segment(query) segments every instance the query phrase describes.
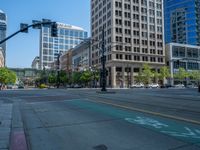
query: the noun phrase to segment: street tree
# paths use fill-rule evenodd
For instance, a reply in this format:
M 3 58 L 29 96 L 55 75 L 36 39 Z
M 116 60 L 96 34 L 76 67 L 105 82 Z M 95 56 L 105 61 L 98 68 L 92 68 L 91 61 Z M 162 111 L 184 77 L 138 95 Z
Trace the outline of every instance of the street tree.
M 144 64 L 143 67 L 142 73 L 143 81 L 144 84 L 149 84 L 153 76 L 153 74 L 151 68 L 148 64 Z
M 135 82 L 138 83 L 143 83 L 143 79 L 142 72 L 139 72 L 137 76 L 135 76 Z
M 48 82 L 49 84 L 54 86 L 56 83 L 56 75 L 53 73 L 49 75 L 48 78 Z
M 184 80 L 185 82 L 189 76 L 189 73 L 183 68 L 179 68 L 178 72 L 176 74 L 175 72 L 174 78 L 175 78 L 182 82 L 182 84 Z
M 170 78 L 171 75 L 170 74 L 169 68 L 167 66 L 163 66 L 162 68 L 161 66 L 159 77 L 160 80 L 163 80 L 163 84 L 164 84 L 166 79 L 169 78 Z
M 60 74 L 59 79 L 60 77 L 60 82 L 63 86 L 67 84 L 69 80 L 65 71 L 61 71 Z
M 198 70 L 199 71 L 196 70 L 194 71 L 192 71 L 189 75 L 191 79 L 195 80 L 198 85 L 200 84 L 200 71 Z
M 152 73 L 152 80 L 154 83 L 157 82 L 160 76 L 160 72 L 159 74 L 158 72 L 153 70 Z
M 15 73 L 7 68 L 0 68 L 0 81 L 1 85 L 14 84 L 16 81 L 17 77 Z
M 74 84 L 80 84 L 81 82 L 80 78 L 81 76 L 81 72 L 73 72 L 72 76 L 72 80 Z
M 92 72 L 88 70 L 83 72 L 82 73 L 80 79 L 84 84 L 86 86 L 88 86 L 88 84 L 92 79 Z

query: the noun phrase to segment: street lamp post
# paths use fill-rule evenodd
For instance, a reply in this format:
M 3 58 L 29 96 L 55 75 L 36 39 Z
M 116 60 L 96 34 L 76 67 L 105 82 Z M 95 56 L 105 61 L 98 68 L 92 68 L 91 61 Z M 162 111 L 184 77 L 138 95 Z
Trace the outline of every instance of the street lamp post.
M 107 91 L 106 86 L 106 70 L 105 65 L 106 61 L 105 50 L 105 37 L 104 32 L 104 28 L 103 26 L 102 33 L 102 55 L 101 59 L 102 63 L 102 74 L 101 72 L 102 76 L 102 87 L 101 91 L 103 92 Z

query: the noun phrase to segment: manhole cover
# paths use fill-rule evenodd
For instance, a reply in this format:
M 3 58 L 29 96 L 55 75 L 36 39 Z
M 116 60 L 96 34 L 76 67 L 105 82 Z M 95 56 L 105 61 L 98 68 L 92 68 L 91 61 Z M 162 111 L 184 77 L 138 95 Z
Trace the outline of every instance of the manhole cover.
M 94 147 L 92 147 L 96 150 L 108 150 L 107 146 L 106 146 L 102 144 L 103 145 L 98 145 Z

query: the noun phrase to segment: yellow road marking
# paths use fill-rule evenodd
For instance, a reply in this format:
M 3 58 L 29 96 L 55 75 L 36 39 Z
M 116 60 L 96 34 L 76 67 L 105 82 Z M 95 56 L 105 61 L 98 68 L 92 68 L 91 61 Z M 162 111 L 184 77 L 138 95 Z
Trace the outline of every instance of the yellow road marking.
M 128 110 L 136 111 L 149 114 L 158 116 L 167 118 L 172 119 L 173 119 L 186 122 L 195 124 L 200 125 L 200 122 L 198 121 L 184 118 L 170 115 L 160 113 L 146 110 L 137 108 L 131 107 L 126 106 L 112 103 L 98 100 L 93 101 L 95 100 L 89 100 L 87 101 L 96 102 L 109 105 L 125 109 L 130 109 Z

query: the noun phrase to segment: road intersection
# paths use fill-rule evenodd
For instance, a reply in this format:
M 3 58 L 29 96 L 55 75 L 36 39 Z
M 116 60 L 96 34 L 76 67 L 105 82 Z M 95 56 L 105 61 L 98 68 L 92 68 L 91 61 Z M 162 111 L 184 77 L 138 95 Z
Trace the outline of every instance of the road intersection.
M 1 142 L 0 143 L 0 150 L 6 149 L 19 150 L 16 148 L 21 146 L 21 149 L 42 150 L 80 150 L 87 149 L 96 150 L 102 150 L 106 149 L 111 150 L 134 150 L 132 149 L 142 150 L 200 150 L 200 95 L 193 89 L 138 89 L 112 90 L 116 94 L 98 94 L 96 89 L 53 89 L 49 90 L 38 90 L 0 91 L 0 108 L 6 108 L 5 105 L 9 105 L 8 115 L 11 114 L 12 121 L 11 125 L 7 124 L 11 136 L 11 141 L 8 141 L 6 145 Z M 2 141 L 0 133 L 0 141 Z M 0 129 L 2 128 L 0 124 Z

